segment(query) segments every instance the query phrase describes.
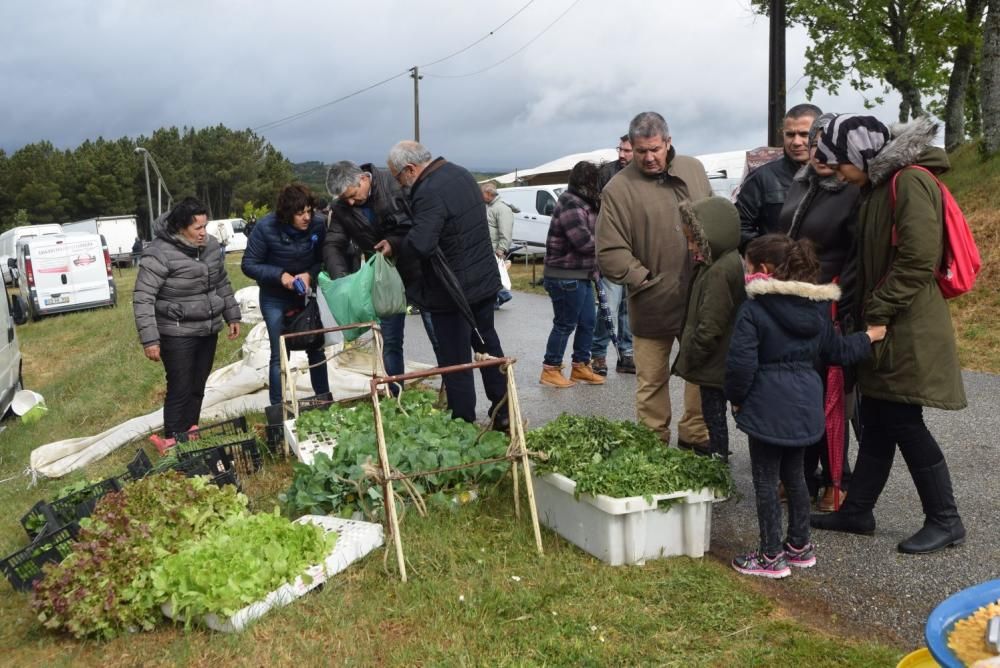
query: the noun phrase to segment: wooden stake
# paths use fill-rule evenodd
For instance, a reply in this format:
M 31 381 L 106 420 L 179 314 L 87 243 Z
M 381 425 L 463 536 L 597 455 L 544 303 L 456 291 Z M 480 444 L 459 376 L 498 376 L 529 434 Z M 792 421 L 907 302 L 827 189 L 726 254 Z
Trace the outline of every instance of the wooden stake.
M 377 386 L 373 383 L 371 389 L 374 419 L 379 460 L 383 478 L 383 495 L 387 510 L 390 531 L 394 544 L 401 579 L 404 584 L 407 580 L 405 563 L 397 513 L 396 509 L 390 470 L 378 396 Z
M 530 514 L 539 556 L 544 554 L 533 486 L 530 469 L 530 465 L 521 416 L 519 401 L 512 369 L 508 369 L 508 381 L 509 387 L 508 396 L 512 434 L 516 431 L 516 438 L 521 451 L 522 465 L 529 504 Z

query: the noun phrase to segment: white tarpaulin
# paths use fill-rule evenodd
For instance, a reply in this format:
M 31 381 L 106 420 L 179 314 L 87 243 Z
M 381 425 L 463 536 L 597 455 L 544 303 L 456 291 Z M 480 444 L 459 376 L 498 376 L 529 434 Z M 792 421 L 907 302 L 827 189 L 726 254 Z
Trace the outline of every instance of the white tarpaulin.
M 270 403 L 267 389 L 270 349 L 266 328 L 257 311 L 257 323 L 243 342 L 241 360 L 213 372 L 208 379 L 201 414 L 201 423 L 207 423 L 248 413 L 263 411 Z M 30 457 L 30 474 L 58 478 L 100 459 L 125 444 L 163 428 L 162 408 L 149 414 L 131 419 L 100 434 L 64 440 L 43 445 L 32 451 Z M 339 400 L 367 395 L 374 362 L 370 347 L 354 346 L 363 341 L 370 341 L 370 335 L 355 341 L 346 351 L 341 342 L 327 347 L 329 382 L 333 400 Z M 306 352 L 296 351 L 291 354 L 290 365 L 297 370 L 296 391 L 301 398 L 314 395 L 310 384 Z M 256 287 L 242 289 L 236 293 L 242 309 L 251 305 L 243 319 L 253 319 L 252 311 L 257 305 Z M 407 362 L 406 371 L 429 368 L 427 364 Z

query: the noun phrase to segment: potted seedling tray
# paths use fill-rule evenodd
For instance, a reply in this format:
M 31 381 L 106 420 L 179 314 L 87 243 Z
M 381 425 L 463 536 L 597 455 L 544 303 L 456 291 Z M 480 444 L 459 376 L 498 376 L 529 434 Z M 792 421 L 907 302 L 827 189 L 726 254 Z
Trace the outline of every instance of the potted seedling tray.
M 284 422 L 285 439 L 290 449 L 303 464 L 311 465 L 316 454 L 320 452 L 331 455 L 336 444 L 336 439 L 323 432 L 309 433 L 305 435 L 297 434 L 295 425 L 296 420 L 292 419 Z

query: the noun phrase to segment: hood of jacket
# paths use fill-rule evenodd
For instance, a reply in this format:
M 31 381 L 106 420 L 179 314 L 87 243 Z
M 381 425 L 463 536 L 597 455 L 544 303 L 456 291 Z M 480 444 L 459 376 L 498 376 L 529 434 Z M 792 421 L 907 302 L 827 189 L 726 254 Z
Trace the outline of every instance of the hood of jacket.
M 737 249 L 740 239 L 740 221 L 738 212 L 734 204 L 726 198 L 713 196 L 696 201 L 682 201 L 679 205 L 682 222 L 689 231 L 699 248 L 703 264 L 710 265 L 728 251 Z
M 892 138 L 875 157 L 869 161 L 868 176 L 872 186 L 877 186 L 887 182 L 895 172 L 910 165 L 919 164 L 937 174 L 947 171 L 950 167 L 946 152 L 941 148 L 932 146 L 931 143 L 937 134 L 938 124 L 927 117 L 921 117 L 909 123 L 894 125 L 891 129 Z
M 801 338 L 813 337 L 819 334 L 825 325 L 825 306 L 819 306 L 825 302 L 838 301 L 841 295 L 840 288 L 835 284 L 820 285 L 801 281 L 784 281 L 772 278 L 755 278 L 746 283 L 747 298 L 756 300 L 788 333 Z
M 794 177 L 794 181 L 804 184 L 808 187 L 815 187 L 830 192 L 837 192 L 841 191 L 848 186 L 848 182 L 840 180 L 836 174 L 828 176 L 821 176 L 817 174 L 811 162 L 806 164 L 798 170 Z

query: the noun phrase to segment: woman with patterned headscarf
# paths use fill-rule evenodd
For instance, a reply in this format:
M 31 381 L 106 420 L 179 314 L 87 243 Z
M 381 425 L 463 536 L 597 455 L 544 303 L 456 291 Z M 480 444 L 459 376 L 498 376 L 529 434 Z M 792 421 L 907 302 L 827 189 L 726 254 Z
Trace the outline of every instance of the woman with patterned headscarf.
M 827 124 L 817 149 L 817 160 L 834 168 L 842 179 L 863 189 L 859 219 L 858 282 L 859 312 L 856 325 L 888 325 L 888 336 L 874 348 L 873 358 L 858 367 L 863 433 L 849 495 L 840 511 L 810 518 L 814 528 L 868 534 L 875 532 L 873 509 L 890 473 L 897 446 L 918 491 L 925 517 L 923 528 L 897 546 L 901 553 L 929 553 L 964 542 L 966 532 L 956 507 L 949 470 L 942 450 L 923 422 L 923 406 L 955 410 L 967 405 L 949 309 L 934 277 L 942 256 L 943 225 L 942 196 L 933 175 L 950 168 L 945 150 L 931 145 L 938 126 L 924 117 L 892 132 L 872 116 L 839 115 Z M 890 188 L 895 187 L 895 203 L 890 198 Z

